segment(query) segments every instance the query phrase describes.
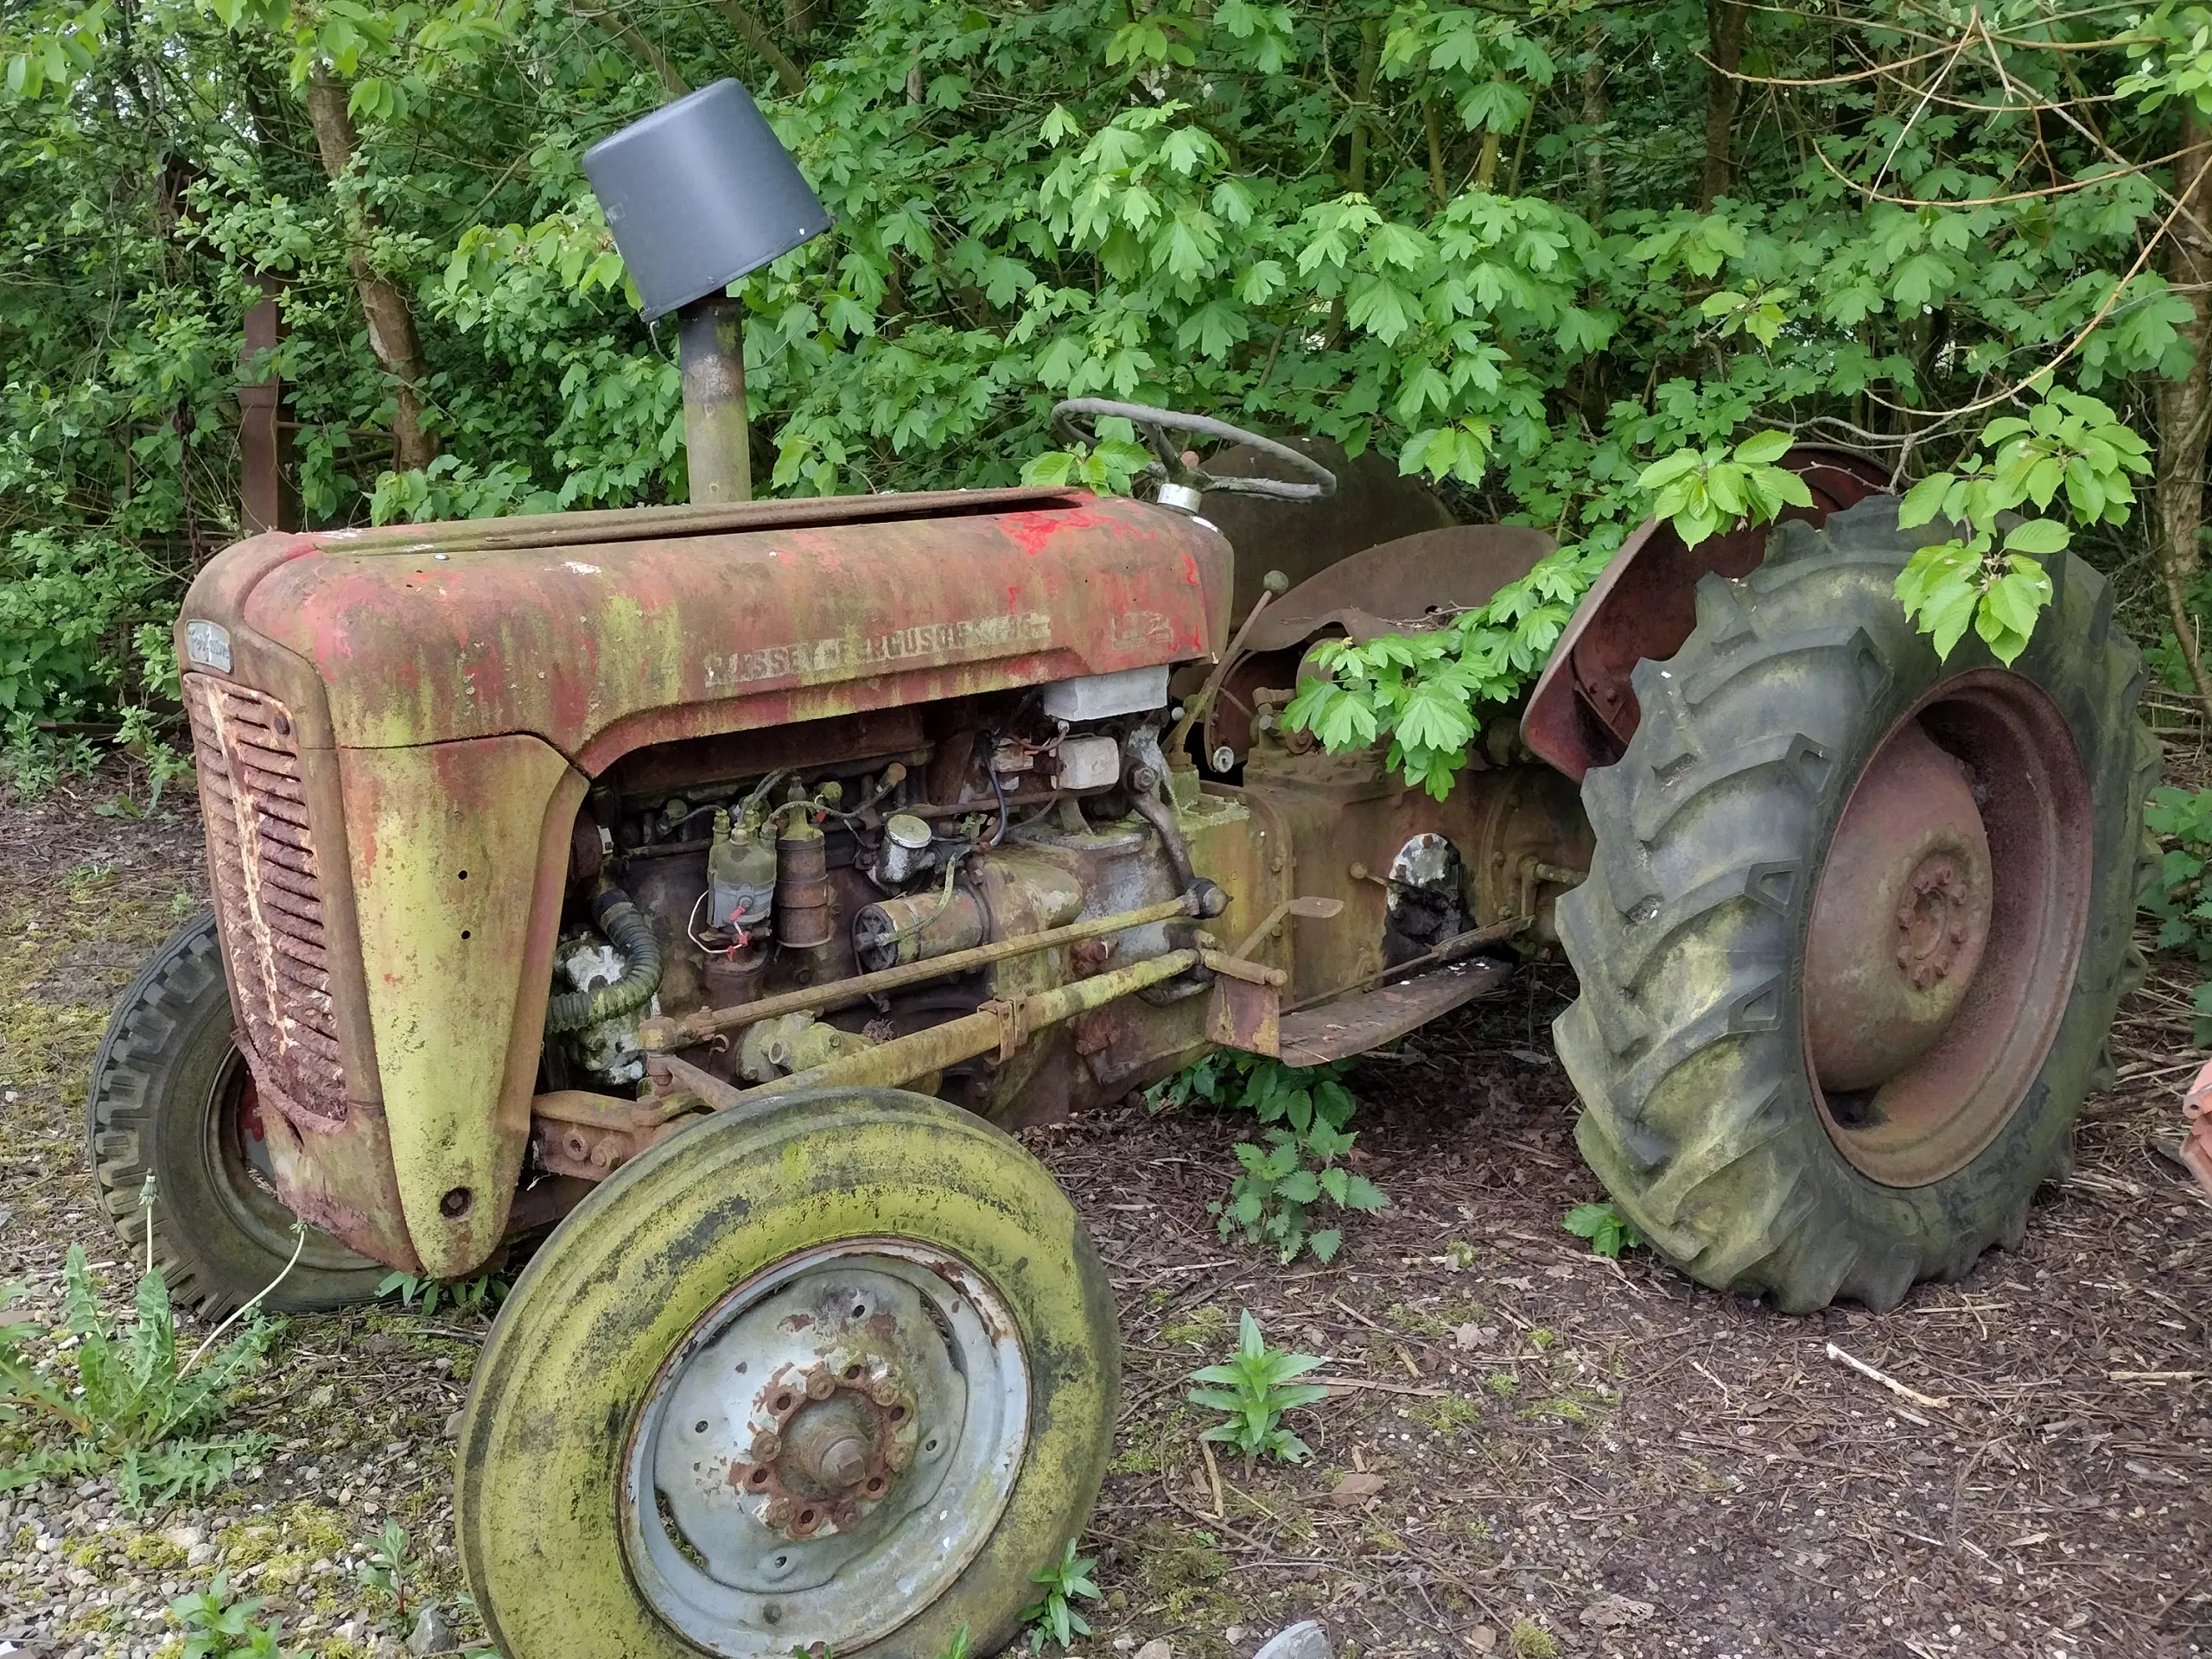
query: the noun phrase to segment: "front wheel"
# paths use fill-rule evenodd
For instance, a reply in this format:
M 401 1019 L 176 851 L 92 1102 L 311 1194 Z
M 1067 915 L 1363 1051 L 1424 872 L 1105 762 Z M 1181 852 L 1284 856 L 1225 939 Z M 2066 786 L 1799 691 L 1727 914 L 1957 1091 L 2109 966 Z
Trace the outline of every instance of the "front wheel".
M 2073 1122 L 2097 1074 L 2117 1001 L 2141 971 L 2130 938 L 2144 868 L 2140 814 L 2158 754 L 2133 714 L 2143 674 L 2139 653 L 2113 625 L 2103 578 L 2071 555 L 2052 562 L 2055 599 L 2016 663 L 2001 666 L 1971 634 L 1944 663 L 1901 613 L 1893 583 L 1912 551 L 1941 531 L 1899 530 L 1895 501 L 1878 498 L 1812 526 L 1783 525 L 1762 568 L 1739 582 L 1708 575 L 1697 588 L 1698 626 L 1676 658 L 1635 671 L 1643 720 L 1619 763 L 1589 773 L 1583 795 L 1597 840 L 1591 879 L 1559 902 L 1562 934 L 1582 995 L 1555 1024 L 1556 1044 L 1585 1105 L 1577 1135 L 1585 1156 L 1657 1250 L 1701 1282 L 1808 1310 L 1843 1295 L 1887 1309 L 1921 1277 L 1962 1274 L 1992 1243 L 2018 1242 L 2036 1185 L 2066 1166 Z
M 622 1167 L 562 1224 L 513 1288 L 483 1354 L 464 1421 L 456 1529 L 467 1578 L 489 1629 L 509 1659 L 563 1659 L 580 1652 L 645 1656 L 940 1654 L 964 1627 L 974 1651 L 992 1652 L 1014 1635 L 1040 1570 L 1086 1522 L 1108 1457 L 1118 1387 L 1116 1319 L 1104 1271 L 1073 1209 L 1043 1168 L 1001 1131 L 938 1102 L 895 1090 L 836 1090 L 798 1094 L 714 1116 Z
M 293 1214 L 278 1198 L 253 1078 L 238 1046 L 214 918 L 204 912 L 180 928 L 147 964 L 120 998 L 94 1063 L 87 1109 L 88 1151 L 104 1206 L 125 1243 L 143 1250 L 147 1235 L 143 1198 L 150 1177 L 156 1195 L 152 1230 L 157 1260 L 172 1299 L 213 1312 L 228 1312 L 267 1290 L 263 1306 L 283 1313 L 331 1308 L 372 1300 L 387 1270 L 317 1228 L 298 1241 Z

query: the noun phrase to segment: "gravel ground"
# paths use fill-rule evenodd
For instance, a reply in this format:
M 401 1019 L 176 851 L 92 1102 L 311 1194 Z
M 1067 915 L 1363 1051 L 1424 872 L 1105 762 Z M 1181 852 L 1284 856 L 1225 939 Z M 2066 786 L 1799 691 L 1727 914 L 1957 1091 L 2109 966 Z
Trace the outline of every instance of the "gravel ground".
M 2157 1147 L 2177 1125 L 2177 1092 L 2190 1068 L 2185 970 L 2162 963 L 2116 1033 L 2123 1079 L 2084 1115 L 2075 1176 L 2041 1196 L 2025 1245 L 1880 1316 L 1840 1309 L 1800 1319 L 1697 1289 L 1639 1254 L 1606 1262 L 1559 1229 L 1567 1205 L 1599 1195 L 1572 1148 L 1572 1100 L 1544 1035 L 1569 981 L 1542 969 L 1358 1072 L 1362 1168 L 1389 1192 L 1391 1208 L 1354 1226 L 1337 1262 L 1281 1268 L 1217 1239 L 1205 1207 L 1226 1185 L 1234 1119 L 1120 1109 L 1031 1137 L 1085 1214 L 1113 1269 L 1128 1343 L 1118 1457 L 1086 1548 L 1105 1598 L 1079 1650 L 1100 1656 L 1166 1637 L 1178 1655 L 1238 1659 L 1291 1619 L 1318 1618 L 1344 1654 L 1732 1656 L 2194 1655 L 2212 1648 L 2212 1209 Z M 298 1653 L 392 1656 L 427 1600 L 453 1621 L 424 1640 L 458 1648 L 473 1634 L 450 1543 L 449 1434 L 486 1321 L 387 1306 L 292 1321 L 232 1422 L 275 1437 L 272 1453 L 205 1501 L 133 1518 L 107 1478 L 0 1497 L 0 1649 L 63 1658 L 175 1652 L 168 1602 L 226 1570 Z M 16 939 L 0 1008 L 0 1281 L 29 1281 L 32 1313 L 50 1313 L 66 1248 L 82 1243 L 112 1291 L 127 1294 L 136 1268 L 98 1215 L 84 1158 L 80 1094 L 111 1000 L 200 892 L 197 824 L 175 799 L 149 820 L 105 815 L 115 778 L 10 810 L 0 830 L 0 894 Z M 1295 1469 L 1208 1454 L 1184 1395 L 1192 1369 L 1224 1356 L 1247 1308 L 1275 1341 L 1325 1357 L 1332 1398 L 1293 1417 L 1314 1455 Z M 404 1608 L 358 1574 L 380 1527 L 403 1524 L 420 1560 Z M 1916 1405 L 1828 1357 L 1831 1344 L 1942 1404 Z

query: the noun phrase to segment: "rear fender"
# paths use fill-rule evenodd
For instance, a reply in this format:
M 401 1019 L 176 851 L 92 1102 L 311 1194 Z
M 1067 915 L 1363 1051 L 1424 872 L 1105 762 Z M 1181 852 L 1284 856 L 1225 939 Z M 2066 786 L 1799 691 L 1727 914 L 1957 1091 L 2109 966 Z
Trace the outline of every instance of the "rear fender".
M 1588 770 L 1618 760 L 1641 717 L 1630 676 L 1641 660 L 1665 661 L 1677 652 L 1696 625 L 1696 584 L 1708 572 L 1740 579 L 1763 563 L 1770 530 L 1750 525 L 1687 548 L 1670 524 L 1653 519 L 1635 531 L 1580 602 L 1529 698 L 1522 719 L 1522 740 L 1537 756 L 1579 784 Z M 1814 499 L 1811 508 L 1787 508 L 1780 518 L 1820 524 L 1830 514 L 1890 488 L 1890 473 L 1863 455 L 1834 448 L 1800 446 L 1783 463 L 1804 479 Z

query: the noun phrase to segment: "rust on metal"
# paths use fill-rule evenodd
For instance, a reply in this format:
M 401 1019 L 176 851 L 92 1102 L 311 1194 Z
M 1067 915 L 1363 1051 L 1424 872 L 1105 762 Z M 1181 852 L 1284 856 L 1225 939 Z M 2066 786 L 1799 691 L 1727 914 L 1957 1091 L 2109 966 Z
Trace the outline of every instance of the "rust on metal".
M 239 1038 L 260 1089 L 285 1106 L 335 1122 L 346 1116 L 346 1080 L 338 1034 L 322 900 L 323 877 L 303 791 L 296 730 L 288 710 L 276 699 L 209 675 L 192 673 L 182 679 L 193 732 L 210 872 Z
M 746 1458 L 730 1462 L 720 1479 L 743 1495 L 766 1500 L 760 1516 L 766 1527 L 793 1539 L 831 1535 L 860 1525 L 890 1491 L 899 1474 L 912 1464 L 922 1419 L 912 1394 L 887 1358 L 842 1344 L 818 1350 L 816 1363 L 804 1368 L 786 1363 L 762 1382 L 753 1413 L 773 1425 L 753 1433 Z
M 658 521 L 650 511 L 606 524 L 602 514 L 537 523 L 534 546 L 459 529 L 385 538 L 379 531 L 258 538 L 217 556 L 254 566 L 257 578 L 232 598 L 226 571 L 195 582 L 185 614 L 237 625 L 305 659 L 327 688 L 334 740 L 340 747 L 410 746 L 487 735 L 525 733 L 543 739 L 590 774 L 638 747 L 1201 658 L 1218 648 L 1224 628 L 1230 553 L 1211 527 L 1179 513 L 1127 500 L 1033 493 L 994 503 L 985 493 L 879 498 L 897 503 L 898 516 L 743 506 Z M 601 519 L 606 539 L 593 541 L 583 521 Z
M 1488 601 L 1499 588 L 1522 577 L 1557 546 L 1549 533 L 1528 526 L 1455 525 L 1426 531 L 1371 546 L 1311 576 L 1274 604 L 1252 628 L 1247 643 L 1254 652 L 1273 652 L 1301 644 L 1332 629 L 1361 644 L 1383 634 L 1438 625 Z
M 1255 985 L 1279 988 L 1288 982 L 1287 970 L 1251 962 L 1211 947 L 1202 947 L 1199 951 L 1200 963 L 1207 969 L 1221 976 Z
M 1530 696 L 1520 721 L 1524 741 L 1535 753 L 1578 784 L 1589 768 L 1618 760 L 1641 717 L 1630 676 L 1639 661 L 1670 659 L 1696 626 L 1696 582 L 1709 572 L 1740 579 L 1763 563 L 1770 531 L 1766 526 L 1745 526 L 1687 548 L 1670 524 L 1653 519 L 1632 534 L 1581 601 Z M 1806 480 L 1814 505 L 1784 510 L 1780 519 L 1820 524 L 1831 514 L 1889 488 L 1889 471 L 1848 450 L 1800 445 L 1783 462 Z
M 1279 1053 L 1287 1065 L 1316 1066 L 1364 1052 L 1400 1037 L 1502 984 L 1512 971 L 1510 963 L 1492 960 L 1480 960 L 1447 965 L 1388 986 L 1281 1017 Z
M 1224 973 L 1217 978 L 1211 990 L 1205 1032 L 1207 1040 L 1217 1046 L 1274 1057 L 1281 1052 L 1281 998 L 1278 983 L 1249 979 Z M 1221 961 L 1214 952 L 1206 952 L 1207 964 L 1219 972 Z
M 1232 614 L 1244 616 L 1256 601 L 1266 570 L 1281 569 L 1294 588 L 1363 548 L 1453 524 L 1453 515 L 1439 497 L 1416 477 L 1402 476 L 1389 458 L 1372 448 L 1352 458 L 1334 439 L 1296 436 L 1287 442 L 1336 474 L 1336 493 L 1323 501 L 1294 501 L 1220 492 L 1206 492 L 1199 511 L 1239 549 Z M 1236 445 L 1212 454 L 1205 463 L 1209 474 L 1224 479 L 1281 475 L 1282 463 L 1244 445 Z
M 1800 1014 L 1815 1103 L 1837 1148 L 1869 1179 L 1893 1186 L 1926 1185 L 1965 1166 L 1998 1135 L 2034 1086 L 2072 992 L 2086 931 L 2092 873 L 2072 852 L 2088 842 L 2088 780 L 2069 723 L 2050 696 L 2024 676 L 1994 668 L 1972 670 L 1941 682 L 1886 733 L 1846 802 L 1836 842 L 1813 894 L 1814 933 Z M 1834 999 L 1867 1022 L 1856 1034 L 1836 1021 L 1823 999 Z M 1970 833 L 1976 817 L 1986 845 L 1986 878 Z M 1862 798 L 1870 801 L 1871 833 L 1856 825 Z M 1921 1049 L 1899 1065 L 1884 1048 Z M 1979 884 L 1988 881 L 1986 925 Z M 1844 897 L 1830 901 L 1832 876 Z
M 1807 943 L 1803 984 L 1810 1058 L 1823 1090 L 1845 1091 L 1872 1089 L 1917 1061 L 1943 1033 L 1972 983 L 1988 940 L 1993 889 L 1987 836 L 1963 767 L 1913 722 L 1898 730 L 1863 772 L 1825 857 Z
M 1068 944 L 1102 939 L 1132 929 L 1194 913 L 1192 900 L 1185 897 L 978 946 L 938 957 L 780 994 L 734 1007 L 700 1010 L 677 1020 L 658 1019 L 641 1022 L 640 1046 L 649 1051 L 665 1051 L 708 1040 L 718 1033 L 792 1013 L 813 1011 Z
M 1367 548 L 1312 575 L 1248 621 L 1242 651 L 1230 652 L 1216 674 L 1219 691 L 1205 704 L 1205 747 L 1208 755 L 1224 745 L 1240 757 L 1252 746 L 1254 720 L 1268 687 L 1291 687 L 1307 643 L 1336 633 L 1362 643 L 1382 634 L 1430 628 L 1487 601 L 1500 588 L 1524 575 L 1557 545 L 1543 531 L 1519 526 L 1453 525 L 1421 531 Z
M 581 1090 L 559 1090 L 539 1095 L 532 1099 L 532 1141 L 541 1163 L 550 1173 L 597 1181 L 680 1127 L 669 1103 L 652 1100 L 629 1101 Z
M 1099 1008 L 1108 1003 L 1189 971 L 1198 961 L 1197 950 L 1181 949 L 1014 1001 L 985 1005 L 986 1008 L 742 1092 L 747 1101 L 798 1090 L 832 1086 L 897 1086 L 924 1074 L 995 1051 L 1008 1055 L 1039 1030 Z
M 748 501 L 752 496 L 748 424 L 744 378 L 743 302 L 718 291 L 684 305 L 679 314 L 679 345 L 689 494 L 693 504 L 711 506 Z

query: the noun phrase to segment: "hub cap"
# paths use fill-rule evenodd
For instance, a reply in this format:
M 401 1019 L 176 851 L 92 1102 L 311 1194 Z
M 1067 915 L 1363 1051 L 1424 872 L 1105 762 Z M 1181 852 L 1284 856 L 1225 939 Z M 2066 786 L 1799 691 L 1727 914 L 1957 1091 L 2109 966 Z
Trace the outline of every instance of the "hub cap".
M 1853 786 L 1820 875 L 1805 948 L 1802 1013 L 1808 1068 L 1830 1137 L 1857 1167 L 1886 1185 L 1925 1185 L 1957 1170 L 1988 1146 L 2018 1108 L 2040 1070 L 2069 997 L 2085 929 L 2089 893 L 2088 780 L 2063 715 L 2035 683 L 2009 671 L 1984 669 L 1952 678 L 1892 728 Z
M 1933 742 L 1916 721 L 1909 723 L 1886 742 L 1863 774 L 1838 827 L 1821 876 L 1807 953 L 1807 1022 L 1814 1070 L 1824 1090 L 1847 1091 L 1874 1088 L 1920 1058 L 1943 1033 L 1974 979 L 1987 941 L 1993 888 L 1986 834 L 1962 766 Z
M 654 1378 L 631 1435 L 621 1504 L 624 1544 L 639 1585 L 657 1614 L 691 1643 L 717 1655 L 778 1656 L 820 1644 L 842 1652 L 881 1638 L 938 1598 L 983 1545 L 1009 1497 L 1027 1435 L 1028 1371 L 1013 1320 L 996 1293 L 963 1261 L 902 1241 L 858 1239 L 805 1252 L 738 1287 L 694 1328 Z

